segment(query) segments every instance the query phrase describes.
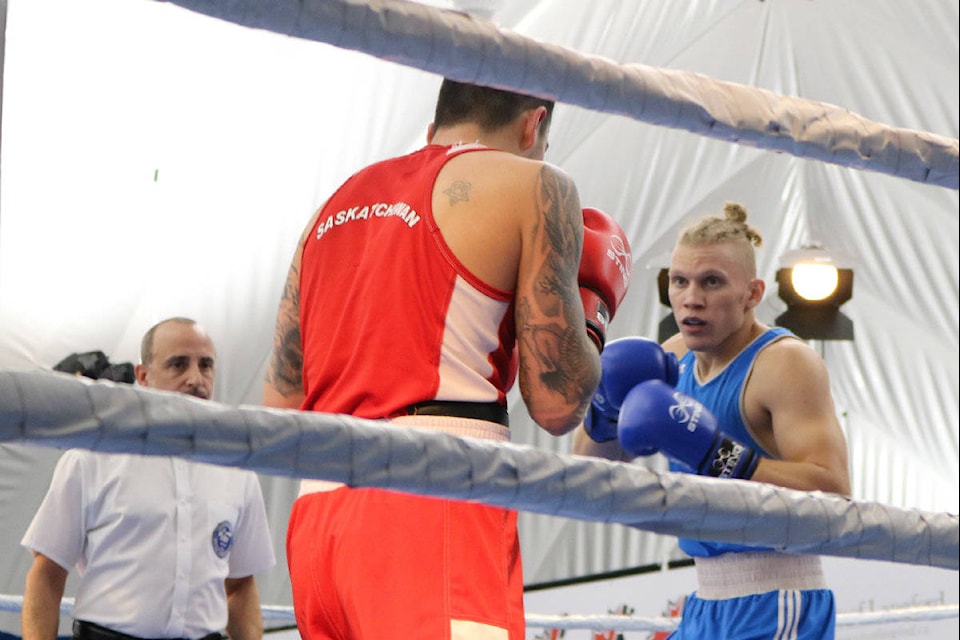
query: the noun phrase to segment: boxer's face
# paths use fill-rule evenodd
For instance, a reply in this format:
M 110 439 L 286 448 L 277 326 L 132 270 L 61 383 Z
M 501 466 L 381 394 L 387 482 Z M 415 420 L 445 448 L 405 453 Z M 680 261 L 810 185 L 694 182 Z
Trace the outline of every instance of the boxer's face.
M 687 348 L 696 351 L 707 351 L 720 345 L 747 322 L 752 322 L 751 310 L 759 303 L 763 292 L 762 281 L 750 277 L 743 255 L 735 244 L 725 242 L 706 245 L 678 245 L 674 252 L 669 273 L 669 300 Z
M 157 327 L 153 340 L 152 359 L 148 365 L 138 365 L 137 378 L 141 385 L 157 389 L 182 393 L 209 400 L 213 390 L 216 354 L 211 339 L 198 326 L 174 322 L 170 322 Z

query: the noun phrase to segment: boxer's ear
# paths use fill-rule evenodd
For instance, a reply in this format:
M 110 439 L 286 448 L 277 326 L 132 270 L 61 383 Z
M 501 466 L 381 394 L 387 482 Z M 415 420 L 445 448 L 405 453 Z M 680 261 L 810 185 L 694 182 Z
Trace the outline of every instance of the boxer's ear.
M 543 105 L 538 107 L 525 111 L 522 117 L 521 135 L 520 146 L 521 151 L 526 151 L 535 145 L 541 132 L 541 125 L 547 116 L 547 110 Z
M 747 300 L 747 308 L 750 309 L 754 308 L 759 305 L 763 298 L 765 291 L 765 283 L 762 279 L 756 278 L 749 282 L 749 294 Z

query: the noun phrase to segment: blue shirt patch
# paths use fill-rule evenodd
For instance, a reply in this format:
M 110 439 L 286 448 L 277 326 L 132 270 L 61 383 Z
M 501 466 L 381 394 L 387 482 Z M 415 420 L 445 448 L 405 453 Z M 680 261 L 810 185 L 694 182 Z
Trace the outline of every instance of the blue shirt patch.
M 229 552 L 233 544 L 234 540 L 233 532 L 231 523 L 227 521 L 223 521 L 218 524 L 214 530 L 212 536 L 212 546 L 215 553 L 219 558 L 225 558 Z

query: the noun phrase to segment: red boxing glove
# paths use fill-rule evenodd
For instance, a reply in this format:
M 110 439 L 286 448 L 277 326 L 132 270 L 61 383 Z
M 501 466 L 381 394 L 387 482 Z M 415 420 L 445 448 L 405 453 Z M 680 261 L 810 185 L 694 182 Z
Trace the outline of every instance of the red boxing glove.
M 601 353 L 605 344 L 607 328 L 626 292 L 631 279 L 632 261 L 630 246 L 622 229 L 612 217 L 594 208 L 584 208 L 582 212 L 584 220 L 584 243 L 578 277 L 580 293 L 585 313 L 588 334 Z

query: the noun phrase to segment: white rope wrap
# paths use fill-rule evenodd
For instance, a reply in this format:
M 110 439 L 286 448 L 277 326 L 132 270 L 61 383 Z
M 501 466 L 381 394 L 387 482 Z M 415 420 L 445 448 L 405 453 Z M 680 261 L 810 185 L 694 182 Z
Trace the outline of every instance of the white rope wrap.
M 879 124 L 835 105 L 776 94 L 768 90 L 712 79 L 701 74 L 618 62 L 535 40 L 458 11 L 444 10 L 396 0 L 166 0 L 184 8 L 233 23 L 337 46 L 459 80 L 513 90 L 709 137 L 849 167 L 888 174 L 918 182 L 955 189 L 960 188 L 960 146 L 957 139 Z
M 614 615 L 556 615 L 527 613 L 525 619 L 527 628 L 609 631 L 673 631 L 678 625 L 681 618 Z M 839 613 L 836 618 L 836 626 L 842 627 L 943 620 L 960 617 L 960 605 L 939 605 L 864 612 Z M 263 622 L 296 625 L 293 608 L 289 606 L 262 605 L 261 609 Z M 23 604 L 23 596 L 0 595 L 0 612 L 21 612 Z M 72 614 L 74 598 L 63 598 L 60 607 L 60 615 L 66 617 Z
M 526 446 L 462 438 L 438 432 L 407 428 L 342 415 L 229 406 L 177 394 L 46 371 L 22 372 L 0 371 L 0 441 L 152 455 L 171 455 L 221 465 L 242 467 L 266 474 L 342 482 L 354 487 L 374 487 L 432 496 L 478 501 L 509 508 L 590 521 L 614 522 L 662 534 L 771 547 L 780 551 L 882 560 L 952 569 L 960 569 L 960 520 L 957 515 L 901 509 L 877 503 L 853 501 L 834 495 L 796 491 L 756 482 L 706 478 L 677 473 L 656 473 L 638 466 L 585 457 L 561 455 Z
M 526 614 L 526 621 L 528 628 L 575 629 L 601 631 L 673 631 L 679 624 L 681 618 L 616 615 L 560 615 Z M 936 606 L 913 607 L 878 611 L 837 613 L 836 625 L 840 627 L 863 626 L 877 624 L 889 624 L 900 622 L 934 621 L 960 617 L 960 605 L 942 605 Z

